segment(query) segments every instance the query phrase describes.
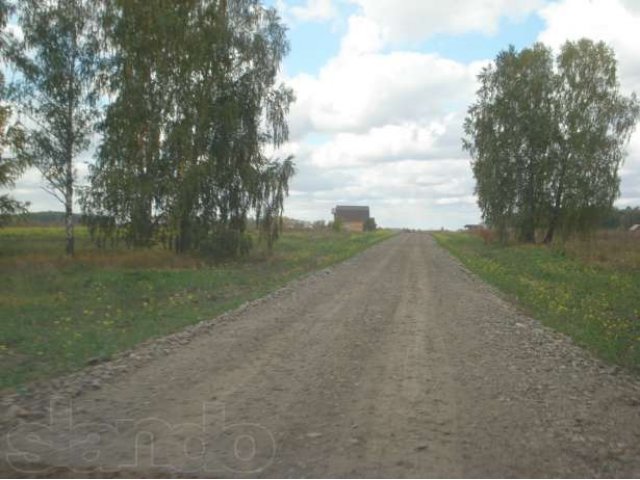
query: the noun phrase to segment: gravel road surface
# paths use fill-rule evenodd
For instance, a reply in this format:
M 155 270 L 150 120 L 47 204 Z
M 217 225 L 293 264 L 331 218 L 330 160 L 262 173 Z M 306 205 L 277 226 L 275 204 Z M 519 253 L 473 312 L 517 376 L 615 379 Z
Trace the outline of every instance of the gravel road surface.
M 16 418 L 4 438 L 2 473 L 13 474 L 114 476 L 353 477 L 583 477 L 640 476 L 640 380 L 600 362 L 565 338 L 518 311 L 462 267 L 426 234 L 402 234 L 375 246 L 343 264 L 294 282 L 276 294 L 222 319 L 179 346 L 82 391 L 70 401 L 63 396 L 52 402 L 50 417 Z

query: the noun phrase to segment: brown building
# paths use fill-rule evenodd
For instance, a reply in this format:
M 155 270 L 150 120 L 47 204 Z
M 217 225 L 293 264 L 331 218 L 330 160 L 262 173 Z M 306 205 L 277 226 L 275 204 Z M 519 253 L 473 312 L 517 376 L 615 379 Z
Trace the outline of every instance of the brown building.
M 369 220 L 370 211 L 368 206 L 336 206 L 332 212 L 334 216 L 334 221 L 341 221 L 345 230 L 353 232 L 362 232 L 365 228 L 365 223 Z

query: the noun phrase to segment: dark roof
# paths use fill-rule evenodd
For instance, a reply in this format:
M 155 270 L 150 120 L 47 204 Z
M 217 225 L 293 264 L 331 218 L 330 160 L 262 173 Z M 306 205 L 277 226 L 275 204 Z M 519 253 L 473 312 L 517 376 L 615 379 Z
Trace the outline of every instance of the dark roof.
M 356 222 L 360 221 L 364 222 L 369 219 L 370 211 L 368 206 L 337 206 L 334 210 L 334 215 L 344 221 L 351 221 Z

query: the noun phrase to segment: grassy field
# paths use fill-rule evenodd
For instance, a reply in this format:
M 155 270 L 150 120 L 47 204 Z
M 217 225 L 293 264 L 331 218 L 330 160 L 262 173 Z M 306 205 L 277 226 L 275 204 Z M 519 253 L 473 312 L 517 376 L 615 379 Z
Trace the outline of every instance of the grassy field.
M 634 234 L 624 231 L 599 231 L 592 237 L 584 239 L 578 237 L 568 241 L 561 247 L 555 247 L 567 255 L 592 265 L 628 271 L 635 270 L 640 270 L 640 232 Z
M 258 252 L 243 260 L 209 267 L 196 257 L 181 256 L 162 250 L 122 250 L 101 252 L 92 247 L 85 230 L 79 228 L 77 234 L 77 255 L 72 261 L 63 256 L 64 236 L 61 228 L 0 228 L 0 389 L 24 387 L 25 382 L 68 372 L 81 367 L 90 359 L 105 358 L 149 338 L 169 334 L 183 327 L 214 316 L 276 289 L 297 276 L 339 262 L 392 235 L 388 231 L 360 234 L 337 233 L 324 231 L 286 232 L 276 246 L 272 256 L 266 257 Z
M 585 254 L 588 249 L 593 254 L 593 246 L 587 248 L 576 243 L 562 251 L 542 246 L 522 245 L 503 247 L 485 244 L 480 238 L 464 233 L 435 233 L 435 239 L 444 247 L 457 257 L 472 271 L 516 300 L 519 305 L 544 323 L 570 336 L 579 344 L 593 351 L 604 359 L 640 371 L 640 270 L 629 266 L 621 269 L 617 262 L 604 262 L 602 255 L 596 254 L 592 257 Z M 599 248 L 608 250 L 602 243 Z M 640 249 L 640 241 L 635 248 Z

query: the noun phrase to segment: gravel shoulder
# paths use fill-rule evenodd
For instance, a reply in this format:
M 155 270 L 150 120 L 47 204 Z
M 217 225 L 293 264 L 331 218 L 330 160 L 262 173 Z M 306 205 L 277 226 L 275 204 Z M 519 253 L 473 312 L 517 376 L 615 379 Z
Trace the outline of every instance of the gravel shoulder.
M 273 295 L 172 337 L 143 345 L 135 351 L 70 379 L 51 383 L 27 405 L 17 407 L 15 398 L 4 399 L 5 415 L 1 467 L 4 475 L 87 476 L 393 477 L 625 477 L 640 476 L 640 380 L 607 365 L 509 305 L 424 234 L 402 234 L 377 245 L 346 262 L 293 283 Z M 39 413 L 53 399 L 47 416 Z

